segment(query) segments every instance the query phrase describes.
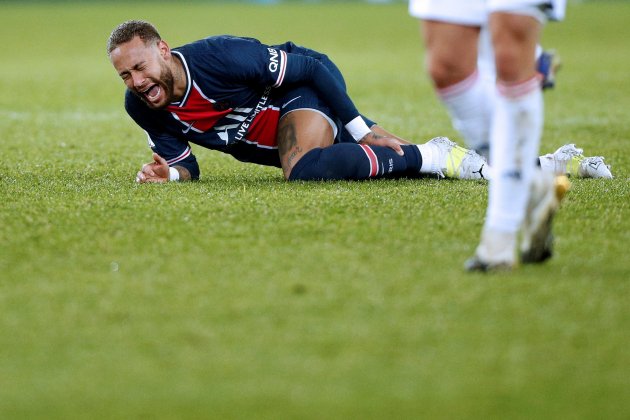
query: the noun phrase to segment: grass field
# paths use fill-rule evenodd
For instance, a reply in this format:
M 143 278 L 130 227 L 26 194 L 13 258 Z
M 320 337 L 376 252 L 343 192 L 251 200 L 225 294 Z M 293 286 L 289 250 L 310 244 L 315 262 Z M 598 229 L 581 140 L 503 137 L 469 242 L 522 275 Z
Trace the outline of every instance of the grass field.
M 547 28 L 544 45 L 560 50 L 565 64 L 556 90 L 547 94 L 544 153 L 574 141 L 590 155 L 603 155 L 612 166 L 615 180 L 576 180 L 556 223 L 557 255 L 548 263 L 498 275 L 465 274 L 461 266 L 474 249 L 483 220 L 487 187 L 485 183 L 429 180 L 310 183 L 285 183 L 279 170 L 237 163 L 229 157 L 196 148 L 203 180 L 190 184 L 138 185 L 132 181 L 141 164 L 151 158 L 144 136 L 122 109 L 123 86 L 105 55 L 105 40 L 114 26 L 130 17 L 152 20 L 172 46 L 215 33 L 250 35 L 270 43 L 290 40 L 327 52 L 342 68 L 359 109 L 389 129 L 419 143 L 440 133 L 458 140 L 423 71 L 422 49 L 416 22 L 407 16 L 405 5 L 317 4 L 265 6 L 191 3 L 63 3 L 59 5 L 0 3 L 0 33 L 3 45 L 0 90 L 0 418 L 270 418 L 477 418 L 629 419 L 630 415 L 630 185 L 630 85 L 628 49 L 630 2 L 570 4 L 567 22 Z

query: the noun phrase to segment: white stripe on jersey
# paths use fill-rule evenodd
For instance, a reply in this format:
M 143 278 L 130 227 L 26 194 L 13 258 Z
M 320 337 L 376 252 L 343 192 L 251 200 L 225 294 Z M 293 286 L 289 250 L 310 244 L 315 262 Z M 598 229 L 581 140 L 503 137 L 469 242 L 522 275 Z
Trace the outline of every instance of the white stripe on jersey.
M 248 144 L 256 145 L 258 148 L 269 149 L 274 150 L 279 148 L 276 146 L 271 146 L 258 144 L 258 142 L 245 139 L 242 140 L 242 141 Z
M 177 157 L 167 161 L 168 165 L 171 166 L 176 163 L 183 160 L 188 157 L 191 153 L 191 149 L 188 145 L 185 150 L 178 156 Z
M 202 97 L 211 103 L 215 103 L 216 101 L 206 96 L 202 91 L 195 81 L 193 79 L 193 84 L 196 89 Z
M 287 53 L 284 51 L 280 50 L 280 59 L 278 75 L 277 79 L 274 85 L 272 86 L 275 88 L 280 87 L 282 83 L 285 75 L 287 62 Z
M 233 129 L 239 127 L 239 124 L 232 124 L 228 125 L 218 126 L 212 127 L 217 131 L 221 131 Z
M 246 115 L 230 114 L 229 114 L 224 117 L 224 118 L 228 118 L 233 119 L 239 121 L 244 121 L 247 117 Z
M 190 71 L 189 71 L 187 63 L 184 57 L 181 53 L 177 51 L 171 50 L 172 52 L 173 53 L 177 55 L 181 60 L 183 64 L 185 71 L 186 71 L 187 81 L 191 81 Z M 191 88 L 191 84 L 187 83 L 186 91 L 182 99 L 179 103 L 179 107 L 183 107 L 186 102 L 187 99 Z
M 147 136 L 148 144 L 150 148 L 156 147 L 155 146 L 155 144 L 151 138 L 150 134 L 145 130 L 144 130 Z

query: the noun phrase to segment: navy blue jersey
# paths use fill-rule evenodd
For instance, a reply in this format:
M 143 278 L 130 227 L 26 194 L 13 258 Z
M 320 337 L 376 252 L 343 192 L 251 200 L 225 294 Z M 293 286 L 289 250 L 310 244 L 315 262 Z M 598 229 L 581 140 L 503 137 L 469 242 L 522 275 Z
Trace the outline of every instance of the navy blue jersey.
M 233 154 L 238 158 L 239 147 L 243 144 L 249 144 L 272 153 L 262 154 L 257 163 L 280 166 L 276 143 L 276 138 L 280 103 L 286 91 L 304 85 L 311 86 L 330 108 L 343 126 L 360 115 L 346 93 L 343 79 L 337 68 L 325 55 L 289 42 L 279 45 L 267 46 L 254 39 L 229 36 L 213 36 L 173 49 L 171 54 L 182 62 L 187 81 L 185 93 L 180 102 L 170 104 L 165 110 L 152 110 L 130 91 L 126 91 L 125 108 L 134 121 L 147 132 L 151 148 L 167 160 L 170 166 L 176 164 L 186 167 L 194 178 L 198 177 L 199 169 L 189 143 Z

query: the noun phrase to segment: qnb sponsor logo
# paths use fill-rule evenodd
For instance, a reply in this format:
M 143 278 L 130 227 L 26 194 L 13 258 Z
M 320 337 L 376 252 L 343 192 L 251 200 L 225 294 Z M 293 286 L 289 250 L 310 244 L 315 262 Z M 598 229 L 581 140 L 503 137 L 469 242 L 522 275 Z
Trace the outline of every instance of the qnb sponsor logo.
M 268 50 L 270 54 L 270 62 L 268 67 L 270 71 L 270 72 L 275 73 L 278 71 L 279 63 L 278 54 L 279 56 L 278 51 L 272 48 L 268 48 Z

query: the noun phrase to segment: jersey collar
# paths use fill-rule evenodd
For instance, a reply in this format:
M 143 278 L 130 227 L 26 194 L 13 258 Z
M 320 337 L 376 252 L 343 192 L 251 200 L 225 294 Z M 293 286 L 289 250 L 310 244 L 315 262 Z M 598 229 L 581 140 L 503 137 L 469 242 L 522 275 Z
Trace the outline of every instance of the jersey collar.
M 181 107 L 185 106 L 187 100 L 192 86 L 191 79 L 190 71 L 186 60 L 183 55 L 179 51 L 171 50 L 172 54 L 175 54 L 181 61 L 184 69 L 186 73 L 186 88 L 185 93 L 181 100 L 178 102 L 171 103 L 171 105 Z

